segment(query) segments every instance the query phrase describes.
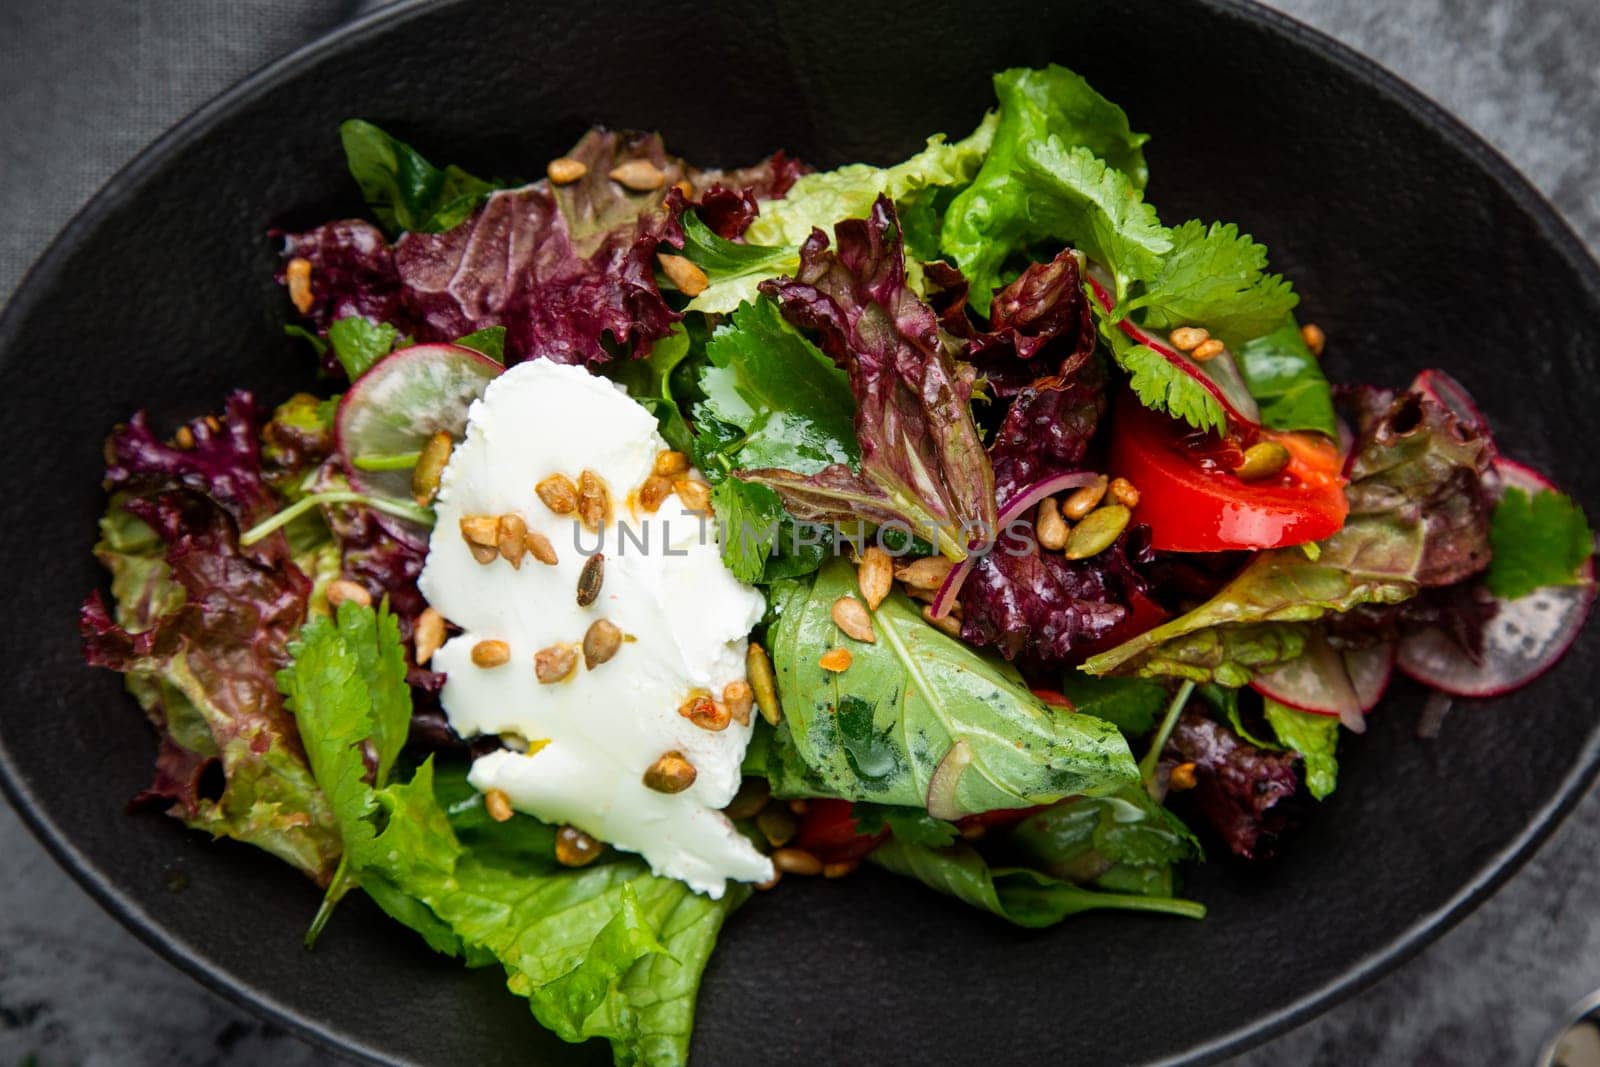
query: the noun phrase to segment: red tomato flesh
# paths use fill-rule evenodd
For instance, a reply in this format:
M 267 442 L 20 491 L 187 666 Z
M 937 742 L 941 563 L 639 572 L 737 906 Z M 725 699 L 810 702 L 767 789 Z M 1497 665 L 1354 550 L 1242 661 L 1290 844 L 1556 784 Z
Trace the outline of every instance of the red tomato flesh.
M 1127 391 L 1117 401 L 1111 441 L 1110 472 L 1131 482 L 1141 494 L 1132 521 L 1148 524 L 1155 550 L 1196 552 L 1284 547 L 1323 539 L 1343 527 L 1348 509 L 1336 446 L 1317 435 L 1260 430 L 1261 439 L 1278 441 L 1290 451 L 1291 461 L 1278 477 L 1245 483 L 1231 472 L 1244 452 L 1239 444 L 1195 431 L 1182 422 L 1144 407 Z

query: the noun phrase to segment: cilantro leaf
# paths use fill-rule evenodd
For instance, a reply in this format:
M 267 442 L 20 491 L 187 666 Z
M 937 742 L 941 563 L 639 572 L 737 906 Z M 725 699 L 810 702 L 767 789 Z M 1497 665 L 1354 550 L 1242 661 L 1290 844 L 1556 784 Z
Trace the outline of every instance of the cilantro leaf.
M 1322 800 L 1334 791 L 1337 783 L 1338 764 L 1336 755 L 1339 721 L 1336 717 L 1305 712 L 1279 703 L 1270 699 L 1264 699 L 1264 714 L 1280 743 L 1302 756 L 1307 789 L 1315 799 Z
M 494 325 L 477 330 L 456 339 L 454 344 L 477 351 L 494 361 L 503 365 L 505 361 L 504 352 L 507 329 L 504 325 Z
M 355 380 L 369 368 L 393 350 L 401 339 L 401 334 L 395 327 L 360 316 L 348 316 L 332 323 L 327 330 L 327 341 L 351 381 Z
M 1101 317 L 1101 334 L 1109 341 L 1115 362 L 1130 375 L 1129 386 L 1144 406 L 1184 421 L 1198 429 L 1223 432 L 1227 425 L 1227 414 L 1219 400 L 1195 377 L 1174 366 L 1168 359 L 1147 346 L 1136 342 Z
M 1168 329 L 1182 325 L 1202 325 L 1234 347 L 1278 327 L 1299 301 L 1290 284 L 1279 275 L 1266 273 L 1267 250 L 1231 223 L 1213 223 L 1208 227 L 1194 219 L 1170 231 L 1172 248 L 1162 257 L 1159 270 L 1148 279 L 1142 292 L 1118 309 L 1129 313 L 1143 308 L 1142 324 L 1154 329 Z
M 1524 596 L 1543 586 L 1577 584 L 1580 567 L 1594 554 L 1594 535 L 1580 507 L 1565 495 L 1547 488 L 1531 495 L 1521 488 L 1511 487 L 1504 492 L 1493 513 L 1490 537 L 1493 555 L 1486 579 L 1489 590 L 1500 598 L 1510 600 Z
M 712 488 L 713 509 L 720 523 L 720 545 L 724 563 L 739 581 L 749 584 L 760 581 L 781 535 L 781 520 L 785 513 L 776 492 L 766 487 L 743 482 L 735 478 L 725 478 Z

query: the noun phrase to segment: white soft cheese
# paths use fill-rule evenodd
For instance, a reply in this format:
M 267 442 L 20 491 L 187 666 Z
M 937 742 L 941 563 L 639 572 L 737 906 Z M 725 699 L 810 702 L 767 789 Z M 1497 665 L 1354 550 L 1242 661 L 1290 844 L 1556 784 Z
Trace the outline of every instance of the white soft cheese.
M 685 511 L 674 494 L 652 516 L 633 511 L 630 495 L 649 477 L 657 453 L 666 448 L 652 416 L 613 384 L 576 367 L 539 360 L 518 364 L 496 379 L 471 407 L 466 435 L 443 472 L 436 522 L 420 586 L 429 603 L 464 631 L 436 653 L 431 665 L 448 676 L 440 698 L 453 726 L 463 737 L 512 733 L 530 741 L 530 753 L 500 750 L 475 761 L 469 779 L 478 790 L 503 790 L 515 808 L 551 823 L 566 823 L 645 859 L 655 871 L 719 898 L 727 880 L 764 881 L 774 876 L 770 862 L 717 810 L 733 799 L 751 728 L 734 723 L 715 733 L 696 726 L 676 710 L 695 687 L 720 695 L 726 684 L 743 678 L 747 635 L 765 610 L 762 596 L 727 572 L 716 543 L 715 523 Z M 559 471 L 576 483 L 585 468 L 603 477 L 612 495 L 615 526 L 604 532 L 604 579 L 598 599 L 587 608 L 575 602 L 579 573 L 600 539 L 570 516 L 554 515 L 535 494 L 536 483 Z M 462 515 L 499 515 L 514 511 L 552 543 L 559 559 L 552 567 L 527 556 L 518 570 L 502 559 L 486 565 L 475 562 L 458 528 Z M 588 671 L 581 661 L 567 681 L 541 685 L 534 674 L 534 654 L 557 643 L 579 644 L 591 622 L 607 618 L 629 636 L 613 659 Z M 681 752 L 698 771 L 692 787 L 671 796 L 647 788 L 641 778 L 653 762 L 672 749 Z M 510 662 L 491 669 L 473 665 L 470 650 L 481 640 L 501 640 L 510 647 Z M 624 523 L 635 536 L 622 540 Z

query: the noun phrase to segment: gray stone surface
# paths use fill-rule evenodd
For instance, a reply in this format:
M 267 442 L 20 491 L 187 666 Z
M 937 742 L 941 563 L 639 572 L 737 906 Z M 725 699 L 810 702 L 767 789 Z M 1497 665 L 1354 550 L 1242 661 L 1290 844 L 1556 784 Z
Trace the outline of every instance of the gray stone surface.
M 0 8 L 0 294 L 9 294 L 30 262 L 77 207 L 125 160 L 177 118 L 255 67 L 339 21 L 361 5 L 355 0 L 141 0 L 7 0 Z M 1526 1063 L 1564 1006 L 1600 983 L 1600 792 L 1591 795 L 1521 875 L 1443 940 L 1362 995 L 1235 1061 L 1238 1066 L 1378 1064 L 1487 1065 Z M 298 1067 L 328 1058 L 203 990 L 153 955 L 104 914 L 57 869 L 8 808 L 0 808 L 0 1065 L 35 1055 L 40 1064 L 128 1065 L 217 1064 L 229 1067 Z M 1482 133 L 1543 189 L 1594 249 L 1600 244 L 1600 4 L 1593 0 L 1275 0 L 1275 6 L 1330 33 L 1400 73 Z M 1374 893 L 1382 893 L 1382 872 L 1374 872 Z

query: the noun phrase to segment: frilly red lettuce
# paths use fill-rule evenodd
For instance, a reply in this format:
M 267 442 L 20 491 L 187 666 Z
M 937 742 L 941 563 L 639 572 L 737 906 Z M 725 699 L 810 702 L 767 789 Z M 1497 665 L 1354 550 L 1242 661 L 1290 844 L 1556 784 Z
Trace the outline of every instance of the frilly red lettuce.
M 1192 805 L 1235 855 L 1250 859 L 1270 857 L 1281 834 L 1292 827 L 1296 814 L 1290 801 L 1299 790 L 1298 755 L 1292 752 L 1270 752 L 1246 743 L 1227 726 L 1191 708 L 1181 715 L 1162 754 L 1161 767 L 1164 777 L 1178 764 L 1193 763 L 1195 788 L 1178 794 L 1184 805 Z
M 811 172 L 809 167 L 780 150 L 767 160 L 754 166 L 731 171 L 707 171 L 693 175 L 692 184 L 698 193 L 694 205 L 700 217 L 713 232 L 727 240 L 738 240 L 759 213 L 759 201 L 782 198 L 801 175 Z
M 811 522 L 898 521 L 931 541 L 952 558 L 963 558 L 971 545 L 991 540 L 997 519 L 993 475 L 970 411 L 972 376 L 958 369 L 942 346 L 936 314 L 906 287 L 902 236 L 891 201 L 880 196 L 867 219 L 844 220 L 835 227 L 836 250 L 818 230 L 803 244 L 797 276 L 763 281 L 761 291 L 776 301 L 791 324 L 814 332 L 823 350 L 847 373 L 858 404 L 854 427 L 863 453 L 859 473 L 840 463 L 809 477 L 773 468 L 740 472 L 740 478 L 776 489 L 795 518 Z

